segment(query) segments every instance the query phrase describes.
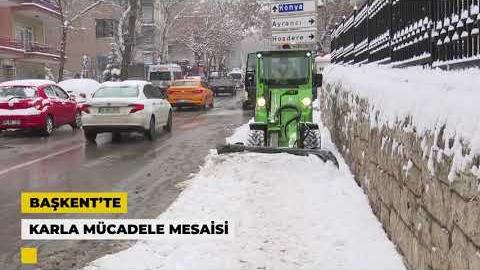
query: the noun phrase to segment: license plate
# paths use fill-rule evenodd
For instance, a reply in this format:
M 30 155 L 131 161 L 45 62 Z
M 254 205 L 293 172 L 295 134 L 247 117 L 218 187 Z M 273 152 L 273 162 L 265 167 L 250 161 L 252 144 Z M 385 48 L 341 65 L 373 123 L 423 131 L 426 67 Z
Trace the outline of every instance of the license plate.
M 17 126 L 21 124 L 21 121 L 19 120 L 4 120 L 3 122 L 2 120 L 2 125 L 11 126 Z
M 177 103 L 191 103 L 191 101 L 187 100 L 178 100 Z
M 110 114 L 119 113 L 120 111 L 121 110 L 117 107 L 100 107 L 99 109 L 99 113 L 102 114 Z

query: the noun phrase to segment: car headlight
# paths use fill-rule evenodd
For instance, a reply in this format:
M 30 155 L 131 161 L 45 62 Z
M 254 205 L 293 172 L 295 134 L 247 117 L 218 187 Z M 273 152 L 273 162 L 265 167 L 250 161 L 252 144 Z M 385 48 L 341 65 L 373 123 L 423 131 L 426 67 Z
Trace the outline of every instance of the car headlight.
M 257 105 L 260 107 L 264 107 L 266 105 L 266 101 L 264 97 L 260 97 L 257 101 Z
M 302 103 L 305 107 L 309 107 L 312 103 L 312 100 L 310 98 L 306 97 L 303 99 L 302 98 Z

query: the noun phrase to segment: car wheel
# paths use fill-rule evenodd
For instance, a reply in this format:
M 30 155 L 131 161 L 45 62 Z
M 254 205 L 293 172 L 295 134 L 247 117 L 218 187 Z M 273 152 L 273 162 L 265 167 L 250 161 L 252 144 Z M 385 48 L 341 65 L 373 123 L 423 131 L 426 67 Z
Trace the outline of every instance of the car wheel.
M 145 136 L 150 140 L 154 140 L 156 135 L 156 126 L 155 119 L 156 118 L 152 117 L 150 119 L 149 129 L 147 130 L 145 130 Z
M 73 122 L 69 125 L 74 129 L 78 129 L 82 127 L 82 115 L 80 111 L 78 111 L 75 113 L 75 117 L 74 122 Z
M 48 115 L 45 120 L 45 125 L 43 129 L 42 130 L 42 135 L 46 136 L 50 136 L 52 133 L 54 129 L 54 121 L 52 116 Z
M 87 141 L 93 143 L 95 143 L 96 142 L 97 132 L 93 131 L 90 131 L 84 130 L 84 135 Z
M 171 110 L 169 113 L 169 114 L 167 122 L 167 124 L 164 128 L 164 130 L 165 130 L 170 133 L 172 131 L 173 123 L 173 115 Z

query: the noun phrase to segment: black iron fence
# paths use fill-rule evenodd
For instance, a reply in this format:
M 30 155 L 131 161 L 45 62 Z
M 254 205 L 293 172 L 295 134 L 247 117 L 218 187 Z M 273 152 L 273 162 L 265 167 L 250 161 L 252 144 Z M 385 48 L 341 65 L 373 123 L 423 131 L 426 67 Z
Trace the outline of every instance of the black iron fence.
M 332 34 L 332 63 L 391 63 L 398 66 L 415 65 L 447 66 L 456 65 L 480 65 L 480 48 L 479 31 L 480 25 L 479 0 L 368 0 L 361 8 L 355 9 L 349 17 L 345 17 L 336 27 Z

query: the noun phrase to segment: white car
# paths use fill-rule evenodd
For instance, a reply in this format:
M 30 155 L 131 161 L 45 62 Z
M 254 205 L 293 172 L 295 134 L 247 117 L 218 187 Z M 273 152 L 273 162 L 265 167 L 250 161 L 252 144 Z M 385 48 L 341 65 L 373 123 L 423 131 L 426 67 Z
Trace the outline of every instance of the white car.
M 85 137 L 89 142 L 94 142 L 98 133 L 109 132 L 113 132 L 114 138 L 120 136 L 120 132 L 143 132 L 148 139 L 153 140 L 161 127 L 170 133 L 172 129 L 172 108 L 169 102 L 165 100 L 164 95 L 159 88 L 146 81 L 124 81 L 122 82 L 108 82 L 101 84 L 98 90 L 96 90 L 92 97 L 82 108 L 83 114 L 82 118 Z
M 100 83 L 92 79 L 69 79 L 58 83 L 58 85 L 69 93 L 75 95 L 77 103 L 85 103 L 99 87 Z

